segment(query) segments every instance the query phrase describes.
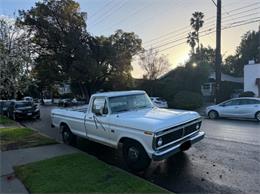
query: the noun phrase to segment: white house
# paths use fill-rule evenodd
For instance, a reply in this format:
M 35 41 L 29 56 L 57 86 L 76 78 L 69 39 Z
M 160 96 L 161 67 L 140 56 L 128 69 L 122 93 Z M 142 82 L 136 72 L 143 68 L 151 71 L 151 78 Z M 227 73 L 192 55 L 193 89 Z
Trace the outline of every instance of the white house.
M 206 97 L 213 96 L 214 96 L 215 92 L 215 83 L 216 79 L 215 72 L 212 72 L 208 77 L 208 82 L 203 84 L 201 87 L 201 91 L 202 95 Z M 235 77 L 227 74 L 221 73 L 221 81 L 228 81 L 230 82 L 243 84 L 243 77 Z M 241 90 L 243 90 L 242 88 Z
M 255 64 L 255 62 L 253 61 L 249 61 L 249 64 L 245 65 L 244 68 L 244 91 L 251 91 L 255 93 L 256 95 L 256 96 L 260 97 L 260 64 Z
M 60 95 L 65 94 L 71 93 L 70 84 L 62 83 L 64 84 L 57 85 L 58 91 Z

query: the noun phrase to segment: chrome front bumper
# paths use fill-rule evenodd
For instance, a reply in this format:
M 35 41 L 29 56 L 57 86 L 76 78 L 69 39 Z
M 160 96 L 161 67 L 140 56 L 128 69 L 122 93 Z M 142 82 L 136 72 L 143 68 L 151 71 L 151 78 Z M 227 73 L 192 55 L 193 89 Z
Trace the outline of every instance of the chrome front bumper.
M 201 131 L 199 131 L 199 132 L 175 144 L 174 144 L 169 148 L 161 151 L 157 151 L 152 154 L 152 159 L 156 161 L 162 160 L 167 158 L 181 151 L 181 145 L 186 142 L 190 142 L 191 144 L 191 145 L 203 139 L 205 135 L 205 133 Z

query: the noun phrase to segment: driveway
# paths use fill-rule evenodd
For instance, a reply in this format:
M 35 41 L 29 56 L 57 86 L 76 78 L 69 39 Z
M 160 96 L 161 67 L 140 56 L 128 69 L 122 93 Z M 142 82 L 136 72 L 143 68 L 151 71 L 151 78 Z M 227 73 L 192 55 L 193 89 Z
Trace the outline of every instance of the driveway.
M 176 193 L 260 193 L 260 124 L 253 121 L 244 121 L 221 119 L 212 121 L 205 118 L 203 121 L 202 130 L 206 132 L 206 136 L 204 140 L 196 144 L 189 150 L 184 153 L 178 154 L 166 160 L 158 162 L 153 162 L 149 168 L 144 172 L 139 174 L 139 176 Z M 96 143 L 80 139 L 77 146 L 81 150 L 93 155 L 109 164 L 117 166 L 123 169 L 127 169 L 124 164 L 120 152 Z M 61 137 L 58 130 L 50 127 L 50 112 L 51 106 L 46 106 L 41 108 L 41 119 L 34 121 L 24 121 L 23 124 L 29 127 L 34 128 L 54 138 L 61 142 Z

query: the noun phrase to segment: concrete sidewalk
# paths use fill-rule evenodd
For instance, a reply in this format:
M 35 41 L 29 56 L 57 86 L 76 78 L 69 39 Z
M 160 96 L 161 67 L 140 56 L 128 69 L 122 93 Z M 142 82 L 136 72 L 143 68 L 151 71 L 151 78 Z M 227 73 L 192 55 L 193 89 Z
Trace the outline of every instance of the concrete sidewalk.
M 46 159 L 67 154 L 69 154 L 79 152 L 78 150 L 74 148 L 64 144 L 53 144 L 55 145 L 51 145 L 29 148 L 23 149 L 13 150 L 2 152 L 1 153 L 1 165 L 0 169 L 1 177 L 0 192 L 1 194 L 6 193 L 18 194 L 23 193 L 28 193 L 28 192 L 20 181 L 15 176 L 13 167 L 16 166 L 23 165 L 29 163 Z

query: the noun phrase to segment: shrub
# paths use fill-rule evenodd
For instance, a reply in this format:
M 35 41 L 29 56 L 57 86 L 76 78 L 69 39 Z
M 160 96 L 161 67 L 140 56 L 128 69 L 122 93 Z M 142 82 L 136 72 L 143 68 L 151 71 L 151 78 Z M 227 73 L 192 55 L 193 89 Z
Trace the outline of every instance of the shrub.
M 198 108 L 202 106 L 203 104 L 203 96 L 198 93 L 187 91 L 180 91 L 175 95 L 174 100 L 169 102 L 170 107 L 172 107 L 180 109 L 193 110 Z
M 240 83 L 236 83 L 228 81 L 223 81 L 221 82 L 220 95 L 219 99 L 220 102 L 225 101 L 231 98 L 231 96 L 234 92 L 234 90 L 242 89 L 243 87 L 244 86 Z
M 61 94 L 60 97 L 62 99 L 70 98 L 70 99 L 74 98 L 74 95 L 71 93 L 64 93 L 66 94 Z
M 255 97 L 255 93 L 251 91 L 244 91 L 246 92 L 242 92 L 239 96 L 240 97 Z

